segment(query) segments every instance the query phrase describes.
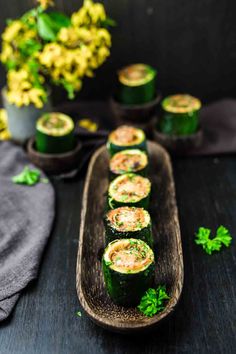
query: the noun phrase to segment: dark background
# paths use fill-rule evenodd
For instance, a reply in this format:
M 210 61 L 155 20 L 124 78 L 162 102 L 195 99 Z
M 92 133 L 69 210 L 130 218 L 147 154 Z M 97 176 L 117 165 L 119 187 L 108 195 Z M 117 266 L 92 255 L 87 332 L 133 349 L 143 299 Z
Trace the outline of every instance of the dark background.
M 84 174 L 80 174 L 79 179 L 72 182 L 54 181 L 57 198 L 56 222 L 40 269 L 39 279 L 31 284 L 21 297 L 11 317 L 0 325 L 0 354 L 7 354 L 140 354 L 187 354 L 191 354 L 231 354 L 235 353 L 235 326 L 236 310 L 235 303 L 236 281 L 235 231 L 236 227 L 236 172 L 235 155 L 222 157 L 174 158 L 173 163 L 181 229 L 185 269 L 185 281 L 182 295 L 179 305 L 171 318 L 151 335 L 123 336 L 106 331 L 91 322 L 81 308 L 75 290 L 75 274 Z M 80 94 L 81 98 L 104 98 L 110 94 L 115 70 L 125 64 L 136 62 L 148 62 L 159 69 L 159 86 L 164 94 L 180 91 L 186 91 L 196 95 L 205 100 L 213 100 L 226 96 L 236 96 L 236 0 L 184 0 L 106 0 L 105 4 L 109 15 L 117 21 L 118 25 L 113 31 L 113 46 L 111 58 L 97 74 L 97 79 L 86 82 L 84 88 Z M 215 230 L 221 223 L 231 230 L 234 239 L 231 247 L 211 256 L 206 255 L 193 241 L 195 232 L 201 225 Z M 0 32 L 4 29 L 5 18 L 15 18 L 31 7 L 32 0 L 0 0 Z M 82 1 L 72 0 L 57 0 L 58 8 L 69 13 L 79 7 Z M 5 83 L 2 69 L 0 75 L 0 84 Z M 79 309 L 82 313 L 82 318 L 75 315 Z
M 111 92 L 116 70 L 124 65 L 135 62 L 149 63 L 157 68 L 159 73 L 158 84 L 164 95 L 176 92 L 188 92 L 197 96 L 205 101 L 212 100 L 227 96 L 236 97 L 236 4 L 235 0 L 150 0 L 105 0 L 104 3 L 109 16 L 116 20 L 117 26 L 113 31 L 113 42 L 112 55 L 104 66 L 97 71 L 97 80 L 86 80 L 83 89 L 78 96 L 82 98 L 106 98 Z M 6 18 L 15 18 L 33 6 L 34 0 L 0 0 L 0 33 L 3 30 Z M 80 0 L 56 0 L 57 10 L 64 11 L 68 14 L 78 9 L 83 2 Z M 0 86 L 4 84 L 3 68 L 0 72 Z

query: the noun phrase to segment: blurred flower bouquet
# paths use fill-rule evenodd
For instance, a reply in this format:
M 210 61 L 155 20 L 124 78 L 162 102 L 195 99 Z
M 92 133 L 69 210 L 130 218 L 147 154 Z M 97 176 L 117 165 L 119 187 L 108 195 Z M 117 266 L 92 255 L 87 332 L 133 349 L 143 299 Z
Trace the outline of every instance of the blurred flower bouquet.
M 91 0 L 85 0 L 83 6 L 70 17 L 58 12 L 52 11 L 48 11 L 48 8 L 54 5 L 53 0 L 37 0 L 39 6 L 26 13 L 18 20 L 9 20 L 6 28 L 2 36 L 2 52 L 0 57 L 1 61 L 5 66 L 7 71 L 7 79 L 6 96 L 9 102 L 19 107 L 26 106 L 32 104 L 37 108 L 42 108 L 48 98 L 47 83 L 51 83 L 62 86 L 68 93 L 68 97 L 73 100 L 75 92 L 81 90 L 82 80 L 85 76 L 92 77 L 95 69 L 102 65 L 110 54 L 111 38 L 110 34 L 107 29 L 109 25 L 113 25 L 113 21 L 106 16 L 105 9 L 101 3 L 95 3 Z

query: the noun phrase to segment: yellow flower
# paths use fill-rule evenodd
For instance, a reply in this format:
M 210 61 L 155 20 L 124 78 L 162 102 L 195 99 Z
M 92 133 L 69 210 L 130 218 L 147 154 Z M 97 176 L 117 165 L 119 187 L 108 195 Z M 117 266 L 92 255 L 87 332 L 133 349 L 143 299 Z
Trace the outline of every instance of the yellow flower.
M 8 121 L 7 114 L 5 109 L 0 109 L 0 140 L 6 140 L 10 139 L 10 133 L 8 129 Z
M 35 106 L 37 108 L 42 108 L 44 104 L 42 98 L 45 94 L 45 93 L 42 89 L 36 88 L 32 88 L 28 93 L 30 102 L 32 102 Z
M 12 21 L 6 28 L 2 35 L 2 37 L 3 41 L 11 43 L 19 34 L 20 31 L 24 29 L 25 29 L 25 25 L 19 20 L 14 20 L 16 21 Z
M 107 29 L 102 28 L 97 30 L 97 36 L 98 40 L 100 40 L 106 45 L 109 47 L 111 46 L 111 36 Z
M 54 6 L 54 0 L 37 0 L 37 2 L 41 5 L 44 10 L 51 6 Z
M 12 46 L 9 44 L 5 42 L 4 42 L 2 46 L 2 53 L 0 55 L 0 60 L 4 63 L 5 63 L 10 60 L 13 56 L 14 52 Z
M 25 66 L 18 70 L 10 70 L 7 75 L 7 84 L 8 82 L 7 91 L 7 97 L 9 102 L 19 107 L 26 106 L 30 104 L 34 104 L 38 108 L 42 108 L 46 98 L 46 93 L 44 88 L 35 88 L 34 85 L 33 78 L 26 64 Z M 39 81 L 44 81 L 43 77 L 39 75 Z
M 46 93 L 43 87 L 44 79 L 42 75 L 37 71 L 43 72 L 43 74 L 51 79 L 54 84 L 63 86 L 68 92 L 70 97 L 73 97 L 74 91 L 80 91 L 82 84 L 82 80 L 84 76 L 93 77 L 95 71 L 106 59 L 110 55 L 111 37 L 108 31 L 102 27 L 103 21 L 107 19 L 104 7 L 101 3 L 95 3 L 91 0 L 84 0 L 83 6 L 71 16 L 71 26 L 61 28 L 57 35 L 56 41 L 50 42 L 46 42 L 40 39 L 35 24 L 36 19 L 33 14 L 31 18 L 26 16 L 21 20 L 12 21 L 7 27 L 2 37 L 3 39 L 2 52 L 0 55 L 0 59 L 6 66 L 8 71 L 7 80 L 7 93 L 9 101 L 20 107 L 26 105 L 33 104 L 39 108 L 44 104 L 46 97 Z M 43 10 L 54 4 L 53 0 L 37 0 Z
M 84 3 L 83 7 L 78 11 L 72 14 L 72 24 L 79 27 L 82 26 L 96 25 L 105 20 L 106 19 L 106 15 L 104 7 L 101 3 L 95 3 L 94 4 L 92 0 L 85 0 Z
M 82 119 L 78 121 L 78 126 L 83 128 L 91 132 L 96 132 L 98 129 L 98 124 L 93 121 L 89 119 Z

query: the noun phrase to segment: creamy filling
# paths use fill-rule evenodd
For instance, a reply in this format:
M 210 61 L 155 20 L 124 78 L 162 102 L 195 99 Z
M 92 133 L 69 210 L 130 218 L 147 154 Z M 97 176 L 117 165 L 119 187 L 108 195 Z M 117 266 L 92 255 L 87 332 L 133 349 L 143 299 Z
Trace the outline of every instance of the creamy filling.
M 176 113 L 186 113 L 198 110 L 201 108 L 201 104 L 200 100 L 192 96 L 185 94 L 186 95 L 180 94 L 176 95 L 170 96 L 165 99 L 164 100 L 162 104 L 163 109 L 169 112 Z
M 116 271 L 123 273 L 136 273 L 142 271 L 148 267 L 154 260 L 154 256 L 153 252 L 149 246 L 144 242 L 140 240 L 132 239 L 124 239 L 120 240 L 117 240 L 111 243 L 106 250 L 106 253 L 104 259 L 109 264 L 110 268 Z
M 110 210 L 107 214 L 107 220 L 109 221 L 113 228 L 114 228 L 118 231 L 135 231 L 143 229 L 145 227 L 147 227 L 150 222 L 150 216 L 148 212 L 142 208 L 128 207 L 121 207 L 116 209 Z
M 147 197 L 149 193 L 151 188 L 151 184 L 149 180 L 149 179 L 133 174 L 128 174 L 117 177 L 113 182 L 112 182 L 109 189 L 109 193 L 110 197 L 115 200 L 121 202 L 137 202 L 146 197 Z
M 127 126 L 120 126 L 120 127 L 113 131 L 109 136 L 109 141 L 114 144 L 120 146 L 130 146 L 138 144 L 142 142 L 145 138 L 145 136 L 142 130 L 133 127 Z
M 49 135 L 56 136 L 62 136 L 67 134 L 73 130 L 74 126 L 74 124 L 71 118 L 63 114 L 59 113 L 51 113 L 49 114 L 45 114 L 42 118 L 41 117 L 37 123 L 37 129 L 40 131 Z
M 147 65 L 143 64 L 134 64 L 129 66 L 128 66 L 120 70 L 118 74 L 119 80 L 121 83 L 127 86 L 139 86 L 144 84 L 150 81 L 155 77 L 156 73 L 154 69 Z
M 118 174 L 120 174 L 130 172 L 136 172 L 141 170 L 146 167 L 148 162 L 147 155 L 139 150 L 124 150 L 126 151 L 119 152 L 114 155 L 110 161 L 110 169 L 113 173 Z

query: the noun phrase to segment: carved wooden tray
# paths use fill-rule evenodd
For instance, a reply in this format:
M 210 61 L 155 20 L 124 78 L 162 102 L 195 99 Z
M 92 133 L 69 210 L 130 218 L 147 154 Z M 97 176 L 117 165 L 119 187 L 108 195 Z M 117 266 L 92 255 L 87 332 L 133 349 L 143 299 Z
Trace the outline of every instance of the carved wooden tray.
M 162 312 L 150 318 L 145 317 L 136 308 L 124 308 L 114 304 L 106 293 L 101 266 L 101 257 L 104 247 L 104 229 L 102 220 L 108 185 L 108 171 L 109 156 L 104 145 L 94 153 L 89 166 L 85 183 L 82 209 L 79 246 L 78 250 L 76 284 L 78 296 L 81 304 L 88 316 L 99 325 L 108 329 L 119 332 L 131 332 L 151 328 L 173 311 L 179 299 L 183 284 L 183 263 L 181 239 L 175 195 L 175 190 L 171 162 L 168 154 L 159 144 L 148 142 L 149 159 L 150 165 L 149 177 L 152 183 L 152 192 L 150 213 L 152 218 L 156 262 L 155 279 L 156 284 L 166 284 L 170 299 L 165 308 Z

